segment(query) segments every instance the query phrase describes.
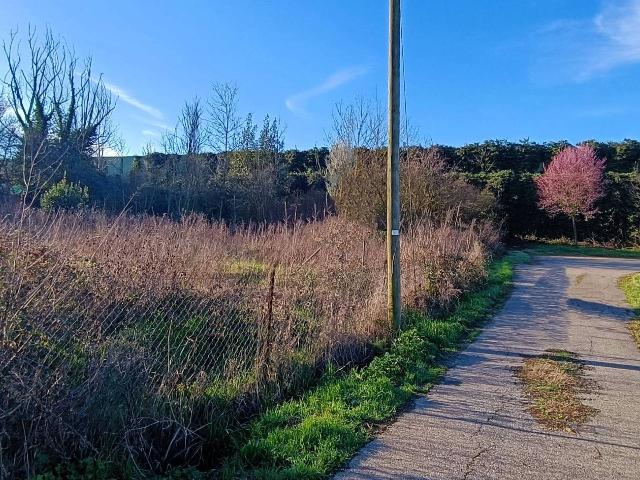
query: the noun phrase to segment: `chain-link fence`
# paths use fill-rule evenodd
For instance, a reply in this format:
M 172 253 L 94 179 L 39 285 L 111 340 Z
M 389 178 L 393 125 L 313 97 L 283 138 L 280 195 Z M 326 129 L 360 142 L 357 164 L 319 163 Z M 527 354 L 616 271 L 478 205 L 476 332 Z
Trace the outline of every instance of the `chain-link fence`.
M 373 342 L 390 338 L 386 319 L 384 239 L 368 230 L 335 218 L 321 222 L 290 226 L 247 226 L 234 231 L 198 217 L 185 218 L 181 223 L 150 217 L 124 217 L 113 219 L 97 214 L 50 216 L 20 213 L 6 216 L 0 223 L 0 477 L 24 476 L 42 468 L 42 464 L 93 456 L 127 458 L 141 471 L 162 471 L 177 465 L 211 466 L 228 452 L 230 432 L 260 408 L 309 386 L 329 362 L 345 367 L 368 359 Z M 447 303 L 482 275 L 487 256 L 498 240 L 491 226 L 460 226 L 451 222 L 441 226 L 425 225 L 412 232 L 405 244 L 405 302 L 423 308 Z

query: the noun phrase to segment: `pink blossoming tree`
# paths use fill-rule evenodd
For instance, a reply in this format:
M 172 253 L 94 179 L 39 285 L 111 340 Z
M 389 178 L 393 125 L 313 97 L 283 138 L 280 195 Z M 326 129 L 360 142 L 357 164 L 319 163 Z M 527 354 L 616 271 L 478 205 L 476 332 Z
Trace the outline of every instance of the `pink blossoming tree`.
M 536 180 L 539 198 L 539 206 L 552 215 L 564 214 L 570 217 L 572 221 L 574 241 L 577 245 L 576 217 L 591 218 L 597 211 L 595 206 L 596 202 L 604 193 L 603 184 L 605 160 L 598 158 L 592 147 L 587 145 L 576 147 L 567 147 L 556 154 L 541 176 Z

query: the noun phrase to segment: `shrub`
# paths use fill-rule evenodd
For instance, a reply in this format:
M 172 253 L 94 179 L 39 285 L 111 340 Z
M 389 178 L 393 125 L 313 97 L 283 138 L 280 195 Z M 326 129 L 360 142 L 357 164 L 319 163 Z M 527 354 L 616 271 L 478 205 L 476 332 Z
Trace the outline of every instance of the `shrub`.
M 401 176 L 404 180 L 401 184 L 401 215 L 405 226 L 429 219 L 434 220 L 443 219 L 451 209 L 457 210 L 460 219 L 467 221 L 474 218 L 490 218 L 494 205 L 493 195 L 487 190 L 480 190 L 446 168 L 444 159 L 436 149 L 409 148 L 402 151 L 401 158 Z M 334 188 L 333 197 L 339 214 L 362 224 L 380 229 L 384 228 L 386 221 L 386 170 L 385 155 L 382 150 L 372 150 L 356 149 L 354 153 L 353 164 L 349 170 L 342 164 L 343 171 L 338 183 Z
M 50 187 L 42 196 L 40 202 L 42 208 L 48 211 L 63 210 L 71 210 L 86 207 L 89 202 L 89 192 L 87 187 L 83 187 L 78 183 L 69 182 L 65 175 L 60 181 Z

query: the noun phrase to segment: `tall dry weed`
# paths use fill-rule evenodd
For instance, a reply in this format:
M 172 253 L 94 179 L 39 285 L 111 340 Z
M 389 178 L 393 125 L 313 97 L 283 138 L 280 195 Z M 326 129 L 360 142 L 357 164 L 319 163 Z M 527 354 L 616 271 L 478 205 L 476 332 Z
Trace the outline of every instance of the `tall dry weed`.
M 140 470 L 163 471 L 173 466 L 209 464 L 225 454 L 233 425 L 265 404 L 290 395 L 310 384 L 329 362 L 345 367 L 368 360 L 375 342 L 389 340 L 391 331 L 386 322 L 386 277 L 384 240 L 378 233 L 335 217 L 313 223 L 282 225 L 250 225 L 234 229 L 192 215 L 179 222 L 148 216 L 114 218 L 95 212 L 48 215 L 36 211 L 29 214 L 5 212 L 0 222 L 0 476 L 19 477 L 35 472 L 38 453 L 62 461 L 89 455 L 128 456 Z M 462 225 L 452 213 L 443 221 L 414 225 L 403 237 L 404 299 L 408 305 L 430 309 L 446 308 L 484 275 L 486 262 L 499 243 L 497 231 L 487 224 Z

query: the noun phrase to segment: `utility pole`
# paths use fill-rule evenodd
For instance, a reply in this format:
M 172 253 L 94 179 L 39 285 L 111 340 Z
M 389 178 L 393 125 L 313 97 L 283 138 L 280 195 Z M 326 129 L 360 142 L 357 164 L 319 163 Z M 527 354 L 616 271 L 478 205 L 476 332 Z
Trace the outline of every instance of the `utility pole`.
M 400 8 L 401 0 L 389 0 L 389 45 L 388 96 L 388 141 L 387 164 L 387 220 L 386 224 L 387 256 L 388 310 L 388 321 L 396 331 L 401 327 L 401 294 L 400 271 L 400 176 L 399 145 L 400 111 Z

